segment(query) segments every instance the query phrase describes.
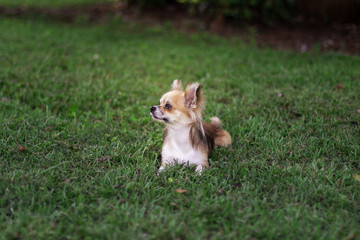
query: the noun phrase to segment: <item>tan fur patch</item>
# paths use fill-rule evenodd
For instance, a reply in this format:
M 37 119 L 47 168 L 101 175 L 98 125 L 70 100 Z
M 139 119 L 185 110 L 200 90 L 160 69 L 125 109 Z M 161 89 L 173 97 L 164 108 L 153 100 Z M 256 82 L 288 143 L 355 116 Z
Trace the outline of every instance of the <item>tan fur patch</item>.
M 204 130 L 205 136 L 202 132 L 201 127 L 200 125 L 195 125 L 195 124 L 191 127 L 190 134 L 190 140 L 194 148 L 201 149 L 205 151 L 209 154 L 213 149 L 216 146 L 227 146 L 231 144 L 231 137 L 229 133 L 221 128 L 217 123 L 211 123 L 204 121 L 202 121 L 202 126 Z
M 169 112 L 169 113 L 175 110 L 177 110 L 183 113 L 188 117 L 190 117 L 189 111 L 185 106 L 185 101 L 184 92 L 179 90 L 175 90 L 167 93 L 161 98 L 160 107 L 161 105 L 161 110 L 164 112 Z M 169 109 L 164 108 L 167 102 L 173 107 Z

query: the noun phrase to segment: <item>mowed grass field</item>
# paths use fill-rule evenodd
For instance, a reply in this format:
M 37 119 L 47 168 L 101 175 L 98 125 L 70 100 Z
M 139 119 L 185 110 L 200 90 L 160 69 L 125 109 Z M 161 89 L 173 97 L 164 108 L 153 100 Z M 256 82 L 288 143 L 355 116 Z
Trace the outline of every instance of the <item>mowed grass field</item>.
M 170 25 L 146 27 L 128 23 L 92 25 L 82 24 L 69 25 L 42 21 L 0 18 L 0 239 L 360 239 L 360 183 L 356 179 L 360 172 L 360 96 L 360 58 L 339 54 L 314 52 L 301 54 L 256 48 L 236 38 L 224 39 L 203 33 L 185 34 L 174 30 Z M 217 148 L 210 157 L 210 168 L 199 177 L 192 168 L 176 166 L 156 177 L 156 172 L 160 162 L 163 126 L 150 118 L 149 110 L 169 88 L 173 79 L 181 79 L 184 83 L 198 81 L 203 84 L 207 102 L 204 117 L 218 116 L 234 139 L 231 148 Z M 188 192 L 177 193 L 177 188 Z

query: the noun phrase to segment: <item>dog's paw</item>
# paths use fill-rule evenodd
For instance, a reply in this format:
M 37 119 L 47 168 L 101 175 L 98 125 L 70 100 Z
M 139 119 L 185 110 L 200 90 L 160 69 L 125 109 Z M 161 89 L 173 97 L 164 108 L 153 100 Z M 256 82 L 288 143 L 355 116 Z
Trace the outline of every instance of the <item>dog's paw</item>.
M 197 175 L 201 176 L 203 170 L 203 166 L 201 165 L 197 165 L 196 169 L 194 170 L 199 174 Z
M 161 173 L 162 172 L 164 171 L 164 167 L 162 165 L 158 170 L 156 174 L 158 177 Z

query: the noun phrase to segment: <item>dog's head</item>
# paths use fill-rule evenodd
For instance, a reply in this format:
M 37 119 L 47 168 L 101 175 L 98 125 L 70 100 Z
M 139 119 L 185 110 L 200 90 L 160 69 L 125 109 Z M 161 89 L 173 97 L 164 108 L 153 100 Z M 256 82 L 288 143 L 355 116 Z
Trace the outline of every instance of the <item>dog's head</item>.
M 204 106 L 204 102 L 201 90 L 201 85 L 198 83 L 189 83 L 184 91 L 183 91 L 181 83 L 179 80 L 174 80 L 171 87 L 171 91 L 168 92 L 163 95 L 160 100 L 160 104 L 150 108 L 150 113 L 153 118 L 158 121 L 166 123 L 168 125 L 187 125 L 201 121 L 201 112 Z

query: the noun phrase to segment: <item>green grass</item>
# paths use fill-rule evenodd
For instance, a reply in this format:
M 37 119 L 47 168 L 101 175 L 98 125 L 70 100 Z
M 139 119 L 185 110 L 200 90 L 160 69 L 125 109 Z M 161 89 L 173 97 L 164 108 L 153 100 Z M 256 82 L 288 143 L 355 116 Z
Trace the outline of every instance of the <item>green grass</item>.
M 1 18 L 0 25 L 0 188 L 0 230 L 2 239 L 246 239 L 360 239 L 360 184 L 353 178 L 353 174 L 360 174 L 360 144 L 359 131 L 360 115 L 356 110 L 360 108 L 360 58 L 333 53 L 323 54 L 316 53 L 302 54 L 265 49 L 261 50 L 236 38 L 227 40 L 201 33 L 189 35 L 174 31 L 170 26 L 145 29 L 135 25 L 69 25 Z M 170 87 L 172 80 L 177 78 L 184 82 L 197 81 L 203 83 L 207 101 L 205 119 L 215 115 L 222 119 L 224 128 L 234 137 L 231 149 L 217 148 L 210 157 L 210 168 L 199 177 L 192 169 L 177 166 L 157 177 L 163 126 L 151 120 L 149 110 Z M 188 193 L 178 194 L 175 189 L 187 189 Z

